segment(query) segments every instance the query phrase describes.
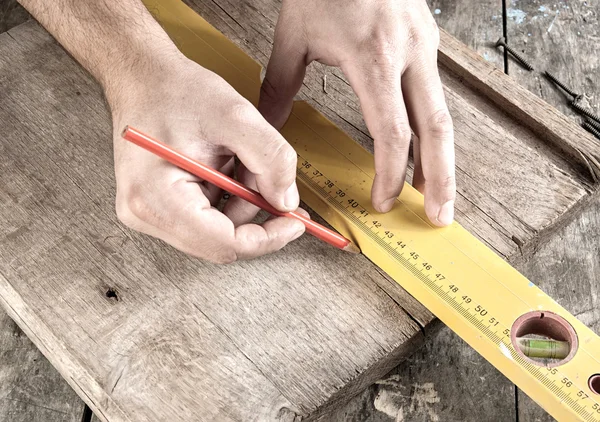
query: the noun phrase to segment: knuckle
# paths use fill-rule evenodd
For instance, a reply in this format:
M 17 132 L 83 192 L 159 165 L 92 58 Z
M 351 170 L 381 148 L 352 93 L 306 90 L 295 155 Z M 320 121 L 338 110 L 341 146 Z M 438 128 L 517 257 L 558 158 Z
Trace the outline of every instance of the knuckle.
M 426 127 L 429 133 L 433 136 L 439 138 L 443 140 L 450 139 L 453 133 L 453 123 L 452 118 L 448 110 L 444 108 L 436 111 L 430 115 L 426 122 Z
M 234 249 L 230 248 L 224 248 L 209 259 L 213 263 L 221 265 L 225 265 L 233 263 L 237 260 L 237 255 Z
M 448 194 L 447 200 L 454 199 L 455 195 L 456 180 L 454 174 L 450 174 L 441 177 L 435 178 L 432 182 L 435 187 L 436 188 Z
M 371 46 L 370 48 L 373 64 L 376 64 L 379 68 L 385 70 L 390 69 L 395 69 L 399 64 L 397 52 L 398 48 L 396 43 L 389 39 L 383 39 L 378 36 L 371 40 Z M 371 70 L 377 72 L 377 68 Z
M 407 39 L 409 44 L 413 49 L 417 50 L 421 48 L 426 44 L 427 38 L 425 31 L 422 28 L 422 26 L 411 26 L 408 30 Z
M 122 223 L 128 227 L 133 228 L 136 226 L 138 221 L 148 222 L 152 214 L 149 202 L 144 194 L 141 186 L 137 184 L 130 185 L 125 193 L 117 196 L 116 207 L 117 217 Z
M 258 112 L 255 108 L 248 103 L 244 102 L 240 102 L 234 104 L 229 107 L 229 112 L 232 120 L 242 125 L 254 125 L 259 117 Z
M 277 155 L 275 155 L 284 168 L 289 169 L 295 169 L 297 162 L 297 155 L 295 150 L 285 141 L 281 141 L 279 145 Z
M 275 183 L 288 186 L 291 179 L 295 178 L 297 161 L 297 155 L 294 149 L 286 141 L 281 139 L 282 140 L 275 140 L 270 148 L 267 149 L 271 151 L 268 160 L 270 164 L 269 167 L 271 170 L 275 170 L 279 172 L 279 177 L 275 179 Z
M 387 119 L 387 122 L 383 124 L 382 131 L 385 137 L 384 142 L 392 143 L 400 146 L 404 146 L 408 147 L 412 136 L 411 128 L 407 120 L 397 116 Z

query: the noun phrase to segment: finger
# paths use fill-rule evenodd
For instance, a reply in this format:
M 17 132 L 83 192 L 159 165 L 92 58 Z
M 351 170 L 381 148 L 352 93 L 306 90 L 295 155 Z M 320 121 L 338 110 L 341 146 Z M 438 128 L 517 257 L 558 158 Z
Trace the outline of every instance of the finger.
M 293 106 L 293 99 L 301 87 L 306 71 L 307 44 L 301 35 L 302 31 L 289 16 L 288 10 L 284 2 L 276 27 L 273 48 L 267 68 L 265 77 L 262 83 L 258 108 L 268 122 L 278 129 L 282 127 L 288 118 Z
M 422 169 L 420 154 L 420 141 L 416 135 L 413 138 L 413 158 L 414 164 L 413 179 L 412 186 L 424 195 L 424 184 L 425 182 L 423 174 Z
M 235 229 L 235 237 L 234 248 L 238 259 L 248 259 L 274 252 L 282 248 L 288 243 L 300 237 L 305 232 L 305 225 L 298 220 L 286 217 L 278 217 L 268 220 L 261 225 L 253 224 L 248 224 L 240 226 Z
M 438 72 L 434 51 L 431 58 L 425 58 L 418 62 L 411 64 L 403 77 L 403 88 L 412 125 L 419 138 L 420 165 L 424 180 L 425 210 L 428 217 L 434 225 L 443 226 L 448 225 L 453 221 L 456 190 L 455 177 L 455 163 L 453 125 L 445 100 L 442 86 Z
M 146 215 L 137 214 L 141 223 L 136 229 L 164 240 L 185 253 L 217 263 L 229 263 L 241 258 L 251 258 L 275 251 L 304 233 L 304 225 L 299 221 L 291 218 L 281 217 L 262 225 L 248 224 L 235 228 L 232 221 L 223 214 L 211 206 L 197 183 L 180 180 L 153 198 L 148 197 L 135 201 L 138 205 L 138 211 L 145 209 Z M 139 206 L 143 202 L 144 206 Z
M 257 189 L 267 201 L 280 211 L 293 211 L 299 206 L 299 193 L 295 182 L 296 173 L 297 154 L 285 139 L 271 126 L 264 119 L 257 110 L 247 101 L 229 110 L 231 120 L 236 123 L 225 126 L 221 126 L 215 129 L 222 133 L 222 145 L 237 155 L 246 168 L 255 176 Z
M 255 218 L 260 209 L 260 208 L 236 196 L 232 196 L 227 202 L 223 208 L 223 212 L 233 223 L 235 227 L 249 223 Z M 238 180 L 246 186 L 257 191 L 256 179 L 254 175 L 246 169 L 244 165 L 240 164 L 238 167 Z
M 365 122 L 374 140 L 376 174 L 371 194 L 373 206 L 380 212 L 386 212 L 390 210 L 401 191 L 405 180 L 411 132 L 405 107 L 400 82 L 400 71 L 402 67 L 399 62 L 381 60 L 373 65 L 368 63 L 361 66 L 344 69 L 352 86 L 359 98 Z

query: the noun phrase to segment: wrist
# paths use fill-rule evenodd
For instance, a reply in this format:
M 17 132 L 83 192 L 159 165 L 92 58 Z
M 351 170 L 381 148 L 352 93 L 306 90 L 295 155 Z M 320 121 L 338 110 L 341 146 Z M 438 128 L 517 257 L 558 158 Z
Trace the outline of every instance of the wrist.
M 102 73 L 98 78 L 106 97 L 110 109 L 114 111 L 122 107 L 127 107 L 131 100 L 135 101 L 137 93 L 143 92 L 158 86 L 173 73 L 174 69 L 178 67 L 182 62 L 187 60 L 174 44 L 159 46 L 146 45 L 134 50 L 127 51 L 108 71 Z

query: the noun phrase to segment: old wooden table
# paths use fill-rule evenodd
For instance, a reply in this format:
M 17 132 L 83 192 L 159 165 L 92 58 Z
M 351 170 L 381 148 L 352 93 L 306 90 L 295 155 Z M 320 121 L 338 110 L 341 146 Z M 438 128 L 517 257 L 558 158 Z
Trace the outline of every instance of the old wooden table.
M 423 348 L 386 378 L 368 389 L 335 415 L 336 420 L 375 421 L 400 420 L 513 420 L 517 414 L 521 420 L 544 420 L 549 418 L 467 346 L 446 329 L 429 339 Z M 530 4 L 522 10 L 516 6 L 508 10 L 508 31 L 510 43 L 525 50 L 539 69 L 548 67 L 572 85 L 593 95 L 598 92 L 598 59 L 594 41 L 598 39 L 598 3 L 589 0 L 586 4 Z M 533 258 L 519 265 L 519 269 L 598 332 L 599 327 L 597 271 L 600 266 L 598 244 L 594 240 L 600 230 L 600 206 L 597 198 L 591 198 L 571 222 L 558 230 L 549 241 L 540 246 Z M 0 319 L 0 420 L 20 421 L 41 420 L 47 421 L 80 420 L 84 405 L 8 318 L 3 315 Z M 503 62 L 500 54 L 491 45 L 502 32 L 501 2 L 480 2 L 474 7 L 471 2 L 443 2 L 431 3 L 432 10 L 441 25 L 477 50 L 487 59 L 502 66 Z M 537 75 L 523 72 L 511 61 L 511 74 L 521 83 L 570 114 L 569 109 L 561 105 L 562 96 Z M 236 26 L 234 18 L 215 10 L 213 18 L 218 17 L 225 24 L 220 29 L 239 43 L 248 42 L 244 37 L 253 34 Z M 598 98 L 591 97 L 588 102 L 598 110 Z M 346 127 L 360 137 L 360 129 Z M 587 57 L 578 63 L 577 57 Z

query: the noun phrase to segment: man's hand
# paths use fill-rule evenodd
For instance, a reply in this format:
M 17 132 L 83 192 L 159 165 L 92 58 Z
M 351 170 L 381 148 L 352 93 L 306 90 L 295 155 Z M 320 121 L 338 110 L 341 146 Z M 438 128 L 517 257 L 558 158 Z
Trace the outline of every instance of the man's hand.
M 257 110 L 220 77 L 185 58 L 139 0 L 19 0 L 102 85 L 113 116 L 115 161 L 117 188 L 116 208 L 119 218 L 130 227 L 164 240 L 182 251 L 214 262 L 225 263 L 241 258 L 250 258 L 277 250 L 304 232 L 304 225 L 297 220 L 283 217 L 270 219 L 261 225 L 249 224 L 259 209 L 236 197 L 232 197 L 221 212 L 214 208 L 221 195 L 218 189 L 121 138 L 121 133 L 126 125 L 132 125 L 203 163 L 226 173 L 232 174 L 235 154 L 244 165 L 238 169 L 239 181 L 257 190 L 276 208 L 282 211 L 295 210 L 300 202 L 295 181 L 297 156 L 294 150 L 272 126 L 267 123 Z
M 274 47 L 263 84 L 259 109 L 274 126 L 279 128 L 284 124 L 291 110 L 293 98 L 301 86 L 307 65 L 314 60 L 341 68 L 359 98 L 365 121 L 375 141 L 375 161 L 376 175 L 372 191 L 372 201 L 375 208 L 383 213 L 389 211 L 402 188 L 405 178 L 412 128 L 418 137 L 414 140 L 413 151 L 415 167 L 413 185 L 425 194 L 425 211 L 434 224 L 442 226 L 452 223 L 455 194 L 453 130 L 437 68 L 438 29 L 424 1 L 394 0 L 371 1 L 365 0 L 284 0 L 276 29 Z
M 214 207 L 223 196 L 220 190 L 121 138 L 121 132 L 127 124 L 135 126 L 203 163 L 232 175 L 235 154 L 244 165 L 238 168 L 238 179 L 244 184 L 260 192 L 266 200 L 282 212 L 296 210 L 300 202 L 295 181 L 297 156 L 294 150 L 272 126 L 268 124 L 252 104 L 243 98 L 220 77 L 183 57 L 171 58 L 160 73 L 155 72 L 144 80 L 144 90 L 133 85 L 111 96 L 111 108 L 113 112 L 115 163 L 117 186 L 116 212 L 123 223 L 134 229 L 162 239 L 186 253 L 218 263 L 228 263 L 238 259 L 251 258 L 277 250 L 304 233 L 304 225 L 297 220 L 283 217 L 271 218 L 261 225 L 249 224 L 259 210 L 236 196 L 229 199 L 221 212 Z

